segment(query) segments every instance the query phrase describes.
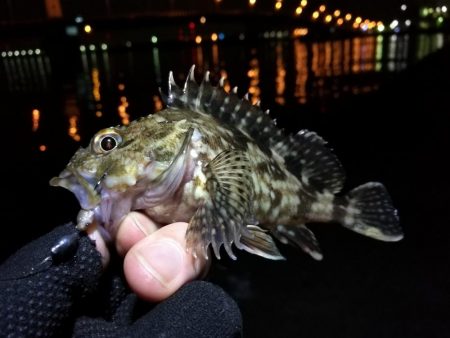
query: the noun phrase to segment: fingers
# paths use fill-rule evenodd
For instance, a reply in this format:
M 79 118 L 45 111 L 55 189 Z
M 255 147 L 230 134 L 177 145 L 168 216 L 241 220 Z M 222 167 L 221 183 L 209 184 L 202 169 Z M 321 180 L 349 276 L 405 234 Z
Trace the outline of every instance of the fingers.
M 207 261 L 202 258 L 194 258 L 186 249 L 185 235 L 188 224 L 179 222 L 165 226 L 142 239 L 136 244 L 130 248 L 125 257 L 124 264 L 124 268 L 125 276 L 132 290 L 139 296 L 144 299 L 151 301 L 160 301 L 170 296 L 184 284 L 189 281 L 197 278 L 203 273 L 207 266 Z
M 110 258 L 110 254 L 104 239 L 103 238 L 101 234 L 99 229 L 96 224 L 92 224 L 94 225 L 89 226 L 87 230 L 88 235 L 90 239 L 94 241 L 97 250 L 100 254 L 103 268 L 104 268 L 108 265 Z

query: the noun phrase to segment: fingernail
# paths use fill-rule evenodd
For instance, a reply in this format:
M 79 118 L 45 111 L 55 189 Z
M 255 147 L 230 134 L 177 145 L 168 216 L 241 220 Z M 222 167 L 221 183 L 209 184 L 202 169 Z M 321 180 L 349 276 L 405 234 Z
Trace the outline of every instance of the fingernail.
M 132 220 L 134 225 L 146 236 L 150 235 L 149 234 L 149 233 L 145 227 L 142 224 L 137 217 L 135 213 L 134 214 L 133 212 L 128 215 L 130 216 Z
M 181 246 L 176 242 L 172 240 L 168 240 L 164 239 L 147 245 L 144 245 L 136 250 L 135 254 L 138 261 L 141 266 L 150 276 L 159 281 L 162 286 L 166 287 L 178 276 L 182 269 L 184 257 Z

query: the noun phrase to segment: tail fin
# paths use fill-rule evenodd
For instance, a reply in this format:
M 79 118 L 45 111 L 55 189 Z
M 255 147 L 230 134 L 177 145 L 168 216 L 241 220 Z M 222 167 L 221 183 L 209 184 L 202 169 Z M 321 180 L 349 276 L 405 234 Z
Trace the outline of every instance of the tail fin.
M 393 207 L 391 199 L 386 189 L 383 184 L 376 182 L 369 182 L 354 189 L 346 196 L 342 202 L 337 205 L 335 210 L 338 221 L 345 227 L 356 232 L 375 239 L 385 241 L 400 241 L 403 237 L 403 232 L 399 225 L 399 220 L 397 210 Z

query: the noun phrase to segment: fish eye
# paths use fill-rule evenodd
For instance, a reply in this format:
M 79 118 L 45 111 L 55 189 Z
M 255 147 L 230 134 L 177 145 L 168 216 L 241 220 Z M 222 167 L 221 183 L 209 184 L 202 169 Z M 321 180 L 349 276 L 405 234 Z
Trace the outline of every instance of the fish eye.
M 114 130 L 110 129 L 106 129 L 101 131 L 95 136 L 92 147 L 95 152 L 100 154 L 104 154 L 109 152 L 117 148 L 122 141 L 122 137 Z

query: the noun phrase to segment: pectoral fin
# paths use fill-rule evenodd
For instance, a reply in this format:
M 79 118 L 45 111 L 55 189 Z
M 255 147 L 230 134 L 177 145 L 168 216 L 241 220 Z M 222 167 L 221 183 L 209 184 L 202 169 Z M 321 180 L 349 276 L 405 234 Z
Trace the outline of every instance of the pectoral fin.
M 211 244 L 215 256 L 220 260 L 220 248 L 223 244 L 226 251 L 232 259 L 236 259 L 231 247 L 233 242 L 239 247 L 241 238 L 249 234 L 245 224 L 251 213 L 251 201 L 253 194 L 250 165 L 249 160 L 245 152 L 233 149 L 221 153 L 204 167 L 204 173 L 207 179 L 206 188 L 208 195 L 203 204 L 197 211 L 191 220 L 186 234 L 188 247 L 193 252 L 194 256 L 200 254 L 208 258 L 207 248 Z
M 273 239 L 268 232 L 255 225 L 248 225 L 247 228 L 250 232 L 250 236 L 242 236 L 240 241 L 240 245 L 239 249 L 243 249 L 250 253 L 255 254 L 268 259 L 277 260 L 284 260 L 285 258 L 279 251 Z

